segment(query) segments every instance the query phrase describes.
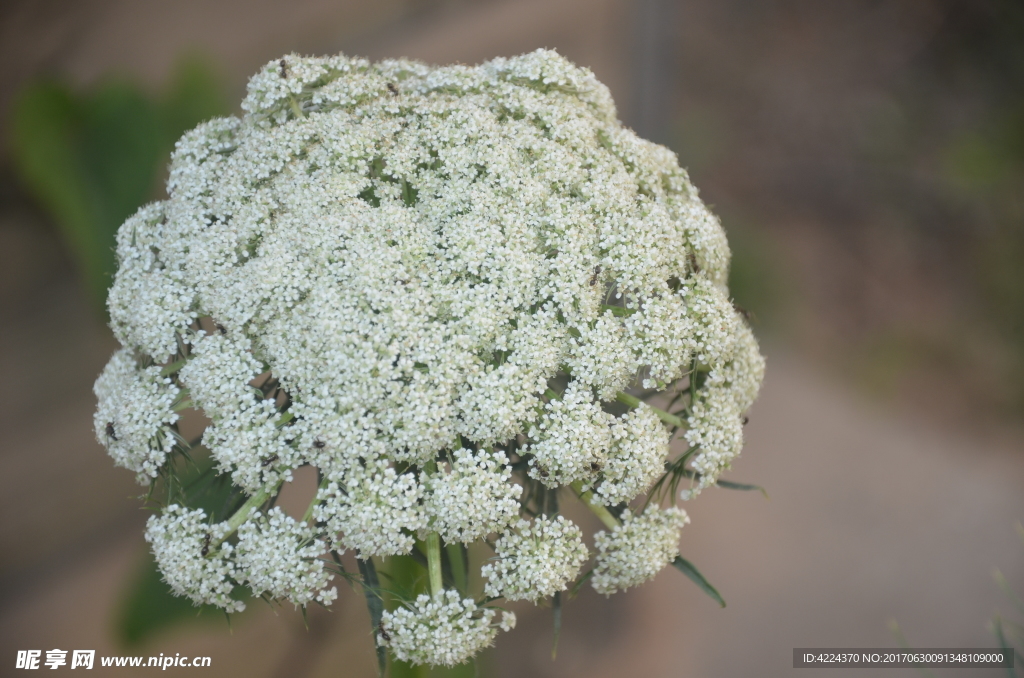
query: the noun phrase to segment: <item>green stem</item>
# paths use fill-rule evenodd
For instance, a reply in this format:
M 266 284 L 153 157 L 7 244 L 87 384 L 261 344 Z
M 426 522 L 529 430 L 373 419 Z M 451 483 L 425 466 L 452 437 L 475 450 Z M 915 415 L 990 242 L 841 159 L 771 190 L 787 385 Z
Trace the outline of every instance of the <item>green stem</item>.
M 329 483 L 329 479 L 325 476 L 321 481 L 314 496 L 304 513 L 301 522 L 304 523 L 308 522 L 312 515 L 316 505 L 317 504 L 320 491 L 326 489 Z
M 304 118 L 305 115 L 300 106 L 298 102 L 294 96 L 289 96 L 289 99 L 292 112 L 295 114 L 296 118 Z
M 279 482 L 270 489 L 263 488 L 249 498 L 227 521 L 228 530 L 223 537 L 211 543 L 210 548 L 211 550 L 222 543 L 235 532 L 247 519 L 251 510 L 260 506 L 276 493 L 281 484 Z
M 682 419 L 663 410 L 648 404 L 647 406 L 656 414 L 663 423 L 685 430 L 688 429 L 686 422 Z M 638 408 L 643 401 L 636 397 L 623 392 L 618 392 L 615 399 L 631 408 Z
M 161 369 L 160 376 L 165 377 L 169 376 L 180 370 L 187 363 L 187 359 L 182 359 L 166 366 Z
M 443 591 L 443 585 L 440 544 L 440 535 L 436 532 L 431 531 L 426 538 L 426 545 L 430 591 L 432 596 L 434 596 Z M 432 460 L 423 466 L 423 475 L 429 477 L 437 473 L 437 463 Z
M 613 530 L 621 524 L 615 517 L 604 505 L 594 502 L 592 490 L 583 491 L 581 481 L 576 481 L 570 485 L 583 503 L 600 519 L 603 524 L 611 530 Z
M 436 532 L 430 532 L 426 538 L 429 580 L 431 595 L 435 596 L 443 591 L 442 570 L 440 544 L 440 535 Z
M 464 558 L 463 548 L 461 544 L 457 543 L 448 543 L 445 547 L 452 574 L 452 578 L 456 589 L 463 593 L 467 591 L 468 580 Z

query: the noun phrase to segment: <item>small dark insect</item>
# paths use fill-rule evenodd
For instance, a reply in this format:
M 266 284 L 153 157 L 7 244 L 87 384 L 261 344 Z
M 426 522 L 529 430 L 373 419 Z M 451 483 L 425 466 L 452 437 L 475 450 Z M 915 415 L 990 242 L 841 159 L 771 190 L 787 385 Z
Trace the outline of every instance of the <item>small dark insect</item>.
M 279 459 L 279 455 L 275 454 L 261 460 L 261 466 L 265 467 L 271 464 Z
M 385 629 L 383 623 L 382 619 L 378 624 L 378 631 L 381 638 L 386 642 L 390 642 L 391 638 Z
M 589 285 L 592 286 L 596 285 L 599 277 L 602 270 L 600 266 L 595 266 L 592 277 L 589 282 Z
M 388 90 L 395 96 L 399 95 L 399 91 L 395 84 L 390 82 L 388 83 L 387 84 Z
M 748 424 L 750 420 L 748 416 L 744 416 L 742 419 L 742 423 L 744 426 Z
M 753 320 L 753 314 L 749 311 L 744 308 L 733 302 L 733 308 L 749 322 Z
M 214 323 L 217 329 L 222 335 L 226 335 L 226 328 L 222 325 L 218 323 Z
M 313 442 L 313 447 L 317 449 L 323 449 L 326 445 L 326 443 L 318 438 Z
M 106 435 L 112 440 L 117 441 L 118 439 L 116 435 L 114 425 L 111 421 L 106 424 L 105 431 Z
M 594 472 L 599 472 L 603 467 L 603 466 L 599 461 L 594 461 L 590 463 L 590 469 Z
M 701 269 L 697 261 L 696 256 L 693 252 L 690 252 L 688 256 L 689 262 L 694 273 L 699 273 Z
M 287 78 L 287 67 L 285 59 L 282 58 L 279 62 L 280 70 L 280 78 Z
M 543 478 L 546 478 L 550 475 L 546 468 L 539 464 L 537 464 L 536 467 L 540 476 Z
M 201 555 L 204 557 L 208 555 L 211 542 L 211 533 L 206 533 L 204 537 L 203 544 L 201 551 Z

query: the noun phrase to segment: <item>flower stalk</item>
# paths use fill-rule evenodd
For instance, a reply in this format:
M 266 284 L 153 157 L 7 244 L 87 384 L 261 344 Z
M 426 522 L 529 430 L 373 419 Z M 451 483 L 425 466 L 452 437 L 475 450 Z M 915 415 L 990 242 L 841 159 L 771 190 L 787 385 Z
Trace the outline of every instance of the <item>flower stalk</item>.
M 571 484 L 571 486 L 579 498 L 601 521 L 608 529 L 613 530 L 620 525 L 619 521 L 604 505 L 594 502 L 593 497 L 593 492 L 590 490 L 583 491 L 582 482 L 578 481 Z
M 426 538 L 426 545 L 430 591 L 432 596 L 436 596 L 443 591 L 443 587 L 440 544 L 440 535 L 436 532 L 430 532 Z
M 662 422 L 670 426 L 676 427 L 685 431 L 688 427 L 684 420 L 661 409 L 647 404 L 651 411 L 655 413 Z M 624 392 L 618 392 L 615 397 L 619 402 L 624 404 L 633 409 L 639 407 L 643 401 L 636 397 Z

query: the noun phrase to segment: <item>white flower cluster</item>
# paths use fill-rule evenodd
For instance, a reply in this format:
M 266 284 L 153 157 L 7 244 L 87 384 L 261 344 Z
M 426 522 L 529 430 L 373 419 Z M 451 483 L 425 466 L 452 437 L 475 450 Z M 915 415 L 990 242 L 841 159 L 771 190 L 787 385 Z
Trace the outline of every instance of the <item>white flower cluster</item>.
M 411 606 L 401 606 L 393 612 L 384 611 L 377 643 L 387 646 L 398 659 L 412 663 L 451 666 L 463 663 L 492 643 L 499 627 L 506 631 L 515 626 L 515 615 L 506 611 L 498 624 L 492 623 L 497 612 L 492 609 L 480 609 L 472 599 L 462 599 L 457 591 L 448 590 L 432 597 L 422 593 Z
M 568 583 L 575 579 L 590 554 L 582 540 L 582 532 L 575 524 L 561 516 L 554 518 L 539 516 L 531 522 L 519 521 L 515 531 L 508 530 L 495 542 L 496 560 L 485 564 L 480 574 L 488 579 L 484 592 L 490 597 L 503 597 L 508 600 L 529 600 L 535 602 L 565 589 Z
M 663 510 L 651 505 L 644 513 L 635 516 L 627 509 L 621 515 L 622 524 L 609 533 L 602 531 L 595 534 L 595 545 L 598 550 L 597 562 L 591 582 L 596 592 L 607 595 L 638 585 L 652 578 L 665 566 L 679 555 L 678 546 L 680 530 L 690 520 L 685 512 L 674 507 Z
M 740 452 L 743 442 L 743 414 L 754 401 L 763 378 L 765 363 L 752 333 L 746 325 L 742 325 L 737 337 L 737 348 L 729 362 L 711 371 L 693 404 L 687 420 L 688 428 L 684 436 L 690 444 L 701 449 L 691 465 L 702 476 L 692 493 L 713 484 L 719 475 Z
M 669 434 L 655 412 L 642 402 L 639 407 L 616 420 L 611 427 L 611 440 L 610 451 L 602 469 L 601 478 L 594 492 L 595 501 L 607 505 L 614 505 L 628 502 L 640 494 L 646 492 L 665 471 L 665 461 L 669 453 Z
M 273 598 L 286 598 L 298 606 L 304 606 L 314 599 L 327 606 L 337 597 L 337 588 L 326 588 L 332 577 L 324 568 L 324 563 L 320 558 L 326 552 L 325 543 L 316 539 L 312 529 L 288 516 L 278 507 L 274 507 L 269 512 L 252 517 L 239 527 L 235 561 L 255 595 L 268 595 Z
M 206 514 L 202 509 L 192 510 L 173 504 L 165 509 L 161 515 L 149 517 L 145 538 L 151 545 L 155 559 L 165 581 L 177 595 L 189 597 L 196 605 L 207 604 L 218 606 L 230 613 L 244 610 L 245 604 L 230 597 L 236 582 L 242 578 L 234 562 L 232 545 L 222 541 L 228 534 L 227 523 L 208 524 Z
M 177 592 L 229 608 L 231 582 L 300 604 L 334 597 L 318 556 L 326 549 L 354 549 L 360 558 L 410 554 L 418 538 L 437 533 L 449 544 L 501 534 L 489 586 L 512 597 L 536 600 L 566 587 L 586 558 L 578 528 L 558 518 L 517 524 L 525 503 L 567 485 L 590 492 L 595 504 L 621 505 L 647 491 L 665 470 L 672 418 L 643 404 L 623 414 L 617 403 L 629 388 L 668 389 L 687 377 L 700 386 L 685 415 L 701 486 L 710 484 L 740 450 L 742 413 L 756 395 L 764 369 L 755 339 L 728 298 L 729 254 L 724 233 L 669 150 L 639 138 L 619 123 L 608 91 L 592 75 L 549 50 L 482 63 L 434 68 L 413 61 L 287 56 L 269 63 L 251 80 L 241 116 L 205 122 L 179 140 L 171 161 L 167 200 L 141 209 L 118 233 L 119 269 L 109 296 L 112 327 L 123 345 L 97 382 L 96 434 L 115 459 L 147 481 L 164 468 L 177 440 L 175 408 L 192 403 L 210 422 L 202 437 L 220 472 L 248 495 L 269 496 L 302 465 L 315 466 L 325 478 L 312 507 L 313 527 L 272 511 L 243 523 L 236 536 L 209 537 L 218 548 L 206 554 L 204 514 L 175 507 L 150 523 L 149 534 L 165 576 Z M 459 663 L 494 637 L 493 613 L 448 594 L 390 613 L 381 637 L 400 658 L 444 664 Z M 671 557 L 685 514 L 672 510 L 625 516 L 621 529 L 598 536 L 597 590 L 608 592 L 644 581 Z
M 450 473 L 439 472 L 428 479 L 428 491 L 425 501 L 426 512 L 430 519 L 430 529 L 439 533 L 446 542 L 473 542 L 492 532 L 500 532 L 517 519 L 520 507 L 516 499 L 522 492 L 522 486 L 510 483 L 511 470 L 507 465 L 508 459 L 501 450 L 495 453 L 481 452 L 476 455 L 469 451 L 460 449 L 454 452 Z
M 316 520 L 325 523 L 330 534 L 342 533 L 341 545 L 356 550 L 361 558 L 409 553 L 415 542 L 415 534 L 427 526 L 426 516 L 421 507 L 422 488 L 412 474 L 398 474 L 383 461 L 364 465 L 357 464 L 344 478 L 344 485 L 337 476 L 318 495 L 313 515 Z
M 190 598 L 196 605 L 211 604 L 232 612 L 244 610 L 245 604 L 230 597 L 235 585 L 247 584 L 255 596 L 288 599 L 296 605 L 304 606 L 313 600 L 328 605 L 338 596 L 336 588 L 326 588 L 332 577 L 320 559 L 326 550 L 323 542 L 316 539 L 311 527 L 299 523 L 275 507 L 266 514 L 251 512 L 248 518 L 238 529 L 238 541 L 235 546 L 226 541 L 232 531 L 227 522 L 209 524 L 204 510 L 189 510 L 174 503 L 160 515 L 151 517 L 147 523 L 146 540 L 151 543 L 155 559 L 164 579 L 175 593 Z
M 530 462 L 530 476 L 551 488 L 579 481 L 586 481 L 596 476 L 605 464 L 612 439 L 611 427 L 615 418 L 603 410 L 598 402 L 594 401 L 590 389 L 572 381 L 561 398 L 552 399 L 545 407 L 545 412 L 535 427 L 530 429 L 529 437 L 537 441 L 528 448 L 533 457 Z
M 115 353 L 94 385 L 94 392 L 98 400 L 98 406 L 94 418 L 95 433 L 98 441 L 105 446 L 117 465 L 135 472 L 140 483 L 147 484 L 157 476 L 160 468 L 176 443 L 175 434 L 170 427 L 180 418 L 173 408 L 180 392 L 169 377 L 161 377 L 161 367 L 155 366 L 140 369 L 130 350 L 120 349 Z

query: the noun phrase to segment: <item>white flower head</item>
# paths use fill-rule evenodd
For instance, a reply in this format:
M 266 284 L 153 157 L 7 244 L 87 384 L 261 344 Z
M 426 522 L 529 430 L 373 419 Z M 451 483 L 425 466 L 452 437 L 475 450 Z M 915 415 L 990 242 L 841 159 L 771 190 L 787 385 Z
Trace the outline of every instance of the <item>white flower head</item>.
M 655 412 L 642 402 L 638 407 L 616 420 L 611 427 L 612 444 L 594 493 L 595 500 L 606 505 L 626 503 L 647 490 L 665 471 L 665 461 L 669 451 L 669 433 Z
M 503 597 L 509 600 L 530 600 L 535 602 L 565 589 L 568 583 L 575 579 L 589 554 L 582 540 L 582 533 L 576 525 L 562 516 L 554 518 L 539 516 L 531 522 L 520 521 L 514 530 L 506 531 L 496 542 L 496 559 L 482 566 L 481 575 L 488 579 L 484 593 L 491 597 Z
M 463 663 L 492 643 L 499 627 L 508 630 L 515 626 L 515 616 L 509 612 L 503 612 L 501 622 L 493 624 L 496 610 L 487 608 L 479 608 L 473 599 L 462 599 L 457 591 L 447 590 L 432 597 L 422 593 L 409 607 L 401 606 L 393 612 L 384 611 L 377 642 L 388 647 L 398 659 L 414 664 L 452 666 Z
M 551 50 L 479 64 L 435 67 L 411 61 L 289 55 L 269 62 L 251 79 L 240 116 L 206 121 L 180 138 L 171 157 L 166 200 L 140 208 L 118 231 L 118 270 L 109 297 L 111 325 L 122 346 L 97 381 L 96 435 L 116 461 L 146 482 L 178 468 L 178 411 L 193 408 L 216 472 L 226 477 L 256 511 L 208 526 L 205 513 L 174 505 L 150 522 L 146 535 L 174 592 L 232 610 L 242 605 L 229 596 L 234 586 L 247 584 L 260 596 L 328 604 L 336 594 L 321 558 L 326 551 L 353 549 L 361 559 L 410 554 L 420 538 L 428 544 L 432 589 L 437 589 L 438 544 L 472 543 L 497 533 L 497 557 L 484 567 L 489 595 L 536 601 L 566 588 L 588 555 L 577 526 L 548 514 L 567 485 L 608 507 L 631 502 L 664 477 L 671 421 L 694 447 L 695 493 L 715 480 L 741 449 L 743 413 L 756 396 L 765 367 L 754 337 L 731 304 L 726 286 L 730 255 L 723 230 L 669 150 L 641 138 L 618 122 L 607 87 Z M 438 591 L 386 615 L 379 638 L 402 660 L 447 665 L 463 662 L 515 621 L 453 593 Z M 598 535 L 594 586 L 604 594 L 638 584 L 671 560 L 685 513 L 673 509 L 624 515 L 621 528 Z M 265 504 L 302 466 L 315 466 L 324 479 L 310 508 L 312 523 L 299 523 Z M 660 413 L 624 392 L 639 388 L 679 392 L 688 377 L 696 390 L 684 413 Z
M 176 443 L 175 432 L 170 428 L 180 417 L 173 409 L 181 391 L 168 378 L 162 377 L 159 365 L 138 369 L 136 360 L 128 349 L 121 349 L 115 353 L 94 385 L 98 406 L 94 418 L 94 427 L 97 440 L 105 446 L 117 465 L 136 472 L 139 483 L 150 484 Z
M 209 524 L 204 510 L 191 510 L 175 504 L 167 507 L 160 516 L 154 515 L 148 519 L 145 538 L 151 545 L 153 554 L 164 580 L 177 595 L 189 597 L 195 605 L 208 604 L 218 606 L 229 612 L 238 612 L 244 609 L 245 604 L 231 597 L 232 590 L 241 578 L 234 560 L 233 548 L 230 544 L 222 541 L 229 531 L 225 523 Z
M 298 606 L 304 606 L 314 599 L 325 605 L 330 604 L 337 596 L 336 588 L 326 588 L 333 576 L 324 568 L 324 563 L 320 558 L 326 553 L 326 545 L 315 538 L 312 528 L 289 517 L 278 507 L 273 507 L 269 512 L 252 516 L 239 527 L 235 561 L 240 573 L 255 595 L 268 595 L 274 598 L 286 598 Z
M 701 448 L 692 463 L 693 469 L 702 475 L 693 491 L 698 492 L 714 483 L 722 471 L 728 469 L 732 461 L 739 453 L 743 444 L 744 413 L 756 397 L 764 374 L 765 363 L 753 334 L 744 323 L 737 321 L 739 328 L 734 355 L 728 363 L 711 371 L 700 389 L 687 419 L 688 429 L 685 434 L 686 440 L 693 446 Z
M 345 547 L 355 549 L 361 558 L 405 554 L 409 553 L 415 543 L 416 533 L 427 526 L 427 519 L 421 505 L 422 487 L 412 473 L 399 474 L 384 462 L 377 460 L 355 465 L 347 475 L 334 477 L 325 489 L 319 491 L 318 502 L 313 514 L 317 521 L 325 523 L 330 534 L 341 533 L 340 544 Z
M 429 518 L 429 529 L 437 531 L 446 542 L 473 542 L 490 533 L 502 531 L 519 517 L 519 504 L 516 500 L 522 491 L 521 486 L 510 482 L 511 474 L 507 458 L 501 450 L 493 453 L 482 451 L 475 455 L 467 450 L 460 449 L 453 452 L 450 472 L 441 471 L 428 477 L 424 507 Z
M 595 534 L 595 545 L 598 550 L 596 565 L 591 583 L 597 592 L 606 595 L 638 585 L 652 578 L 664 567 L 679 555 L 678 546 L 680 530 L 690 520 L 685 512 L 675 507 L 663 510 L 651 505 L 645 512 L 635 516 L 627 509 L 621 514 L 622 523 L 610 533 L 602 531 Z
M 532 455 L 530 476 L 550 487 L 592 479 L 604 465 L 612 441 L 610 426 L 614 420 L 613 416 L 606 413 L 594 399 L 590 388 L 574 381 L 570 383 L 562 397 L 553 399 L 546 405 L 544 414 L 529 432 L 530 437 L 537 441 L 528 448 Z

